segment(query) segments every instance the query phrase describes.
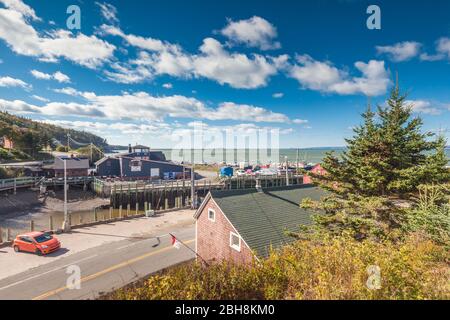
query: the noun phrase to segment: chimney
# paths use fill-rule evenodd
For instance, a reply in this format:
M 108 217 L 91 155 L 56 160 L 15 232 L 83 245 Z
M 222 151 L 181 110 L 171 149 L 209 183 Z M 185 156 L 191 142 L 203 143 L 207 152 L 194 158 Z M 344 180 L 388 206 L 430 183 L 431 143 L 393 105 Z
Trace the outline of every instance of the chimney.
M 132 149 L 131 144 L 129 144 L 128 149 L 128 153 L 132 153 Z

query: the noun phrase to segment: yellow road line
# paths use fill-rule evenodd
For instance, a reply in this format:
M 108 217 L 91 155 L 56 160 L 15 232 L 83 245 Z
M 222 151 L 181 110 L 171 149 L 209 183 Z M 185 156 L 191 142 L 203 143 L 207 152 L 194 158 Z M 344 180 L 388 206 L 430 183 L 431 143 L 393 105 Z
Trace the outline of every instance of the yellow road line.
M 103 270 L 88 276 L 81 278 L 80 283 L 82 283 L 99 277 L 103 275 L 113 271 L 134 263 L 144 259 L 151 256 L 167 251 L 173 248 L 171 245 L 167 247 L 163 248 L 156 251 L 150 252 L 135 258 L 126 261 L 115 265 Z M 59 293 L 69 288 L 65 286 L 60 288 L 53 290 L 33 298 L 31 300 L 42 300 Z M 186 244 L 192 243 L 196 239 L 192 239 L 184 242 Z

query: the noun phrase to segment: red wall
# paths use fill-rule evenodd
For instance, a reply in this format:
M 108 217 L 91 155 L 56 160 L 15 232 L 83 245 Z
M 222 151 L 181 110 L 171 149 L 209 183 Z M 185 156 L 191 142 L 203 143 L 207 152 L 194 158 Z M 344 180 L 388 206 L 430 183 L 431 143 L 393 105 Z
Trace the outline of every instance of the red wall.
M 230 247 L 230 231 L 237 233 L 231 224 L 224 215 L 212 198 L 210 198 L 208 202 L 204 207 L 201 213 L 197 219 L 196 232 L 197 253 L 206 261 L 215 261 L 228 260 L 240 263 L 247 264 L 252 262 L 254 258 L 252 251 L 248 248 L 241 238 L 241 248 L 240 252 Z M 215 210 L 215 222 L 210 221 L 208 218 L 208 208 Z
M 311 172 L 315 174 L 322 175 L 326 173 L 326 171 L 322 168 L 320 164 L 318 164 L 312 168 L 311 171 Z M 311 176 L 305 175 L 303 177 L 303 184 L 309 184 L 313 183 Z

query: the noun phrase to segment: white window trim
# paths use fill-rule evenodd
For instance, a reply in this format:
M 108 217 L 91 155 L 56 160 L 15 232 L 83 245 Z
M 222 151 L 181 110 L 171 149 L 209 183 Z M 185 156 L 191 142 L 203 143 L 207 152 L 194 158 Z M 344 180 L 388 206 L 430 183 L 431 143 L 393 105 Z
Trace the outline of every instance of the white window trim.
M 211 222 L 215 222 L 215 219 L 216 215 L 215 210 L 214 210 L 210 208 L 208 208 L 208 220 L 213 221 Z M 213 214 L 213 217 L 215 218 L 211 219 L 210 217 L 210 212 L 214 213 Z
M 229 243 L 230 247 L 239 252 L 241 251 L 241 237 L 237 234 L 233 232 L 230 231 L 230 241 Z M 232 240 L 233 236 L 236 236 L 239 240 L 239 244 L 238 246 L 234 245 L 233 246 Z

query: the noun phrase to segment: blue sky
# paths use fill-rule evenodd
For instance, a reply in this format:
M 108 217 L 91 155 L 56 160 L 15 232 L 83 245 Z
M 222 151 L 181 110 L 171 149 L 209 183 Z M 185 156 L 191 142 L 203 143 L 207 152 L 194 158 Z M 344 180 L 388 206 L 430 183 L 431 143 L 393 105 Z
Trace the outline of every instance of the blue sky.
M 64 1 L 0 0 L 0 109 L 43 121 L 99 134 L 114 144 L 142 143 L 157 148 L 174 146 L 173 134 L 184 135 L 200 121 L 211 133 L 231 129 L 237 134 L 250 134 L 256 130 L 279 130 L 281 147 L 304 147 L 343 146 L 345 137 L 352 135 L 351 128 L 359 123 L 369 95 L 373 104 L 383 104 L 398 71 L 401 87 L 408 92 L 416 114 L 424 118 L 425 129 L 444 133 L 449 139 L 450 107 L 450 2 L 446 1 L 378 1 L 374 3 L 366 1 L 212 1 Z M 367 7 L 376 3 L 381 8 L 381 30 L 370 30 L 366 27 Z M 68 30 L 66 8 L 73 3 L 81 8 L 81 30 Z

